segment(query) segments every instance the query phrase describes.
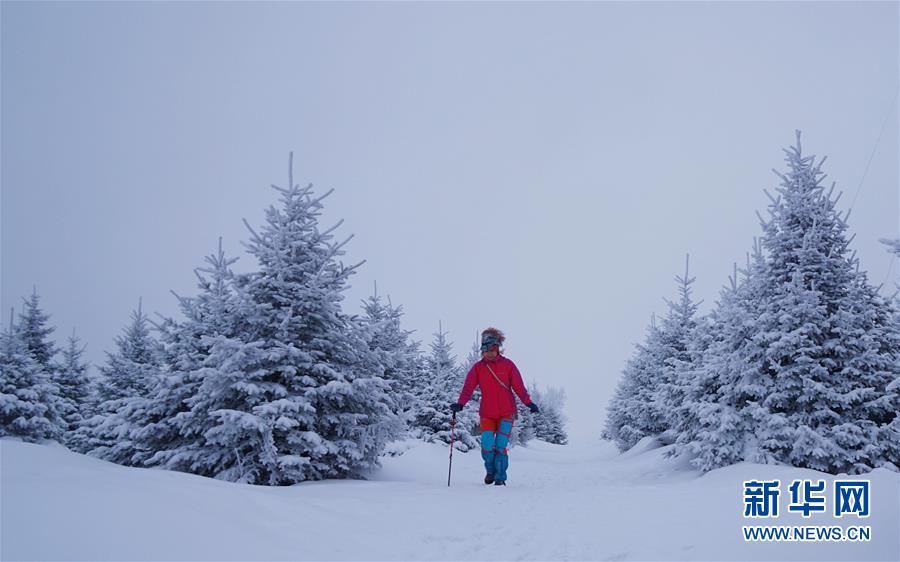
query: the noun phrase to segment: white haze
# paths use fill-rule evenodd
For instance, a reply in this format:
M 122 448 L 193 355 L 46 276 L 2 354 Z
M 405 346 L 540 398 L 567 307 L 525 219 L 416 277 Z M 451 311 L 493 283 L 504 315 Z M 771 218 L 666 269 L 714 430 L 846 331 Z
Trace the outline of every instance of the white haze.
M 877 240 L 898 235 L 898 3 L 265 3 L 2 3 L 2 306 L 7 311 L 36 285 L 61 339 L 75 327 L 98 364 L 142 296 L 145 310 L 176 314 L 176 300 L 168 292 L 192 293 L 193 271 L 222 235 L 228 253 L 242 254 L 243 218 L 256 225 L 277 195 L 267 185 L 286 183 L 288 152 L 295 152 L 295 181 L 335 191 L 327 201 L 325 223 L 346 219 L 339 232 L 353 235 L 346 262 L 366 260 L 346 297 L 352 311 L 375 283 L 406 311 L 406 325 L 427 343 L 441 321 L 463 357 L 479 329 L 495 324 L 509 334 L 507 350 L 529 381 L 566 388 L 573 438 L 598 436 L 606 402 L 652 313 L 662 314 L 690 251 L 697 298 L 710 308 L 735 261 L 741 262 L 759 231 L 755 210 L 763 211 L 785 148 L 801 128 L 806 151 L 830 157 L 824 169 L 843 191 L 858 254 L 872 281 L 891 292 L 898 268 Z M 238 268 L 253 267 L 245 255 Z

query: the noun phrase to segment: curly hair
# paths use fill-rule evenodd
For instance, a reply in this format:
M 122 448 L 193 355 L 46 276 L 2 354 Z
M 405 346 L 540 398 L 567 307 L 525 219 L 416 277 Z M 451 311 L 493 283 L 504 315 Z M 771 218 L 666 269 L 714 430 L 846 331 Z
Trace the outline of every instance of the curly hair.
M 504 334 L 498 329 L 493 327 L 489 327 L 482 332 L 482 338 L 487 334 L 491 334 L 495 336 L 499 341 L 501 346 L 505 340 Z

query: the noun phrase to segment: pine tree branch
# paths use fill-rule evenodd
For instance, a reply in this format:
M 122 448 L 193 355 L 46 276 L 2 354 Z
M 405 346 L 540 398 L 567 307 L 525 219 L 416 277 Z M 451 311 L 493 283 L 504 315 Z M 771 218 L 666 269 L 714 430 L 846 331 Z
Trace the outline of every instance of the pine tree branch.
M 322 195 L 311 201 L 312 204 L 316 205 L 320 205 L 322 201 L 334 192 L 334 188 L 331 188 L 326 192 Z M 312 184 L 309 184 L 308 188 L 312 188 Z
M 757 216 L 761 226 L 764 230 L 768 227 L 768 222 L 764 220 L 759 211 L 755 209 L 755 213 Z
M 344 241 L 334 246 L 333 247 L 334 251 L 333 251 L 332 255 L 337 255 L 337 252 L 353 239 L 354 235 L 350 234 Z
M 246 218 L 241 219 L 248 230 L 249 230 L 253 239 L 255 243 L 262 244 L 264 241 L 264 239 L 258 235 L 254 229 L 250 225 Z
M 329 228 L 320 234 L 319 237 L 322 238 L 329 235 L 330 233 L 334 231 L 338 228 L 344 223 L 344 219 L 340 219 L 335 225 Z

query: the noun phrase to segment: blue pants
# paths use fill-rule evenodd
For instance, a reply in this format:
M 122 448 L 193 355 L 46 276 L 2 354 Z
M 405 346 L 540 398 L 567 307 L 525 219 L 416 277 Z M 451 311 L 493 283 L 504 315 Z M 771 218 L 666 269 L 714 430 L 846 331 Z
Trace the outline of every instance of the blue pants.
M 513 422 L 511 419 L 491 420 L 481 419 L 481 437 L 482 457 L 484 461 L 486 472 L 493 475 L 496 481 L 505 481 L 507 477 L 507 470 L 509 463 L 507 448 Z

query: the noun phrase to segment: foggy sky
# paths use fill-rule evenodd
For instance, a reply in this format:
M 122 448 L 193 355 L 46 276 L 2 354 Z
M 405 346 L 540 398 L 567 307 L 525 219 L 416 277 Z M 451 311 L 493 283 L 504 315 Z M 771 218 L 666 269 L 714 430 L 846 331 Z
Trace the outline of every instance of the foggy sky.
M 729 274 L 761 232 L 756 216 L 779 183 L 771 168 L 784 169 L 783 151 L 801 128 L 805 152 L 829 157 L 823 169 L 844 193 L 840 209 L 854 204 L 850 225 L 856 250 L 873 283 L 892 293 L 898 267 L 877 238 L 898 236 L 898 3 L 879 3 L 242 3 L 3 3 L 2 8 L 2 317 L 36 286 L 61 340 L 75 328 L 98 364 L 142 297 L 145 311 L 178 314 L 172 291 L 194 294 L 194 270 L 222 236 L 227 253 L 239 256 L 238 271 L 255 267 L 240 243 L 248 237 L 242 218 L 257 226 L 278 194 L 267 186 L 286 184 L 288 155 L 293 150 L 296 182 L 335 192 L 325 201 L 324 226 L 346 219 L 338 234 L 354 234 L 344 261 L 366 260 L 347 293 L 346 311 L 356 311 L 377 280 L 379 291 L 404 307 L 406 325 L 427 346 L 440 321 L 463 358 L 479 330 L 493 324 L 508 333 L 507 351 L 528 381 L 567 389 L 572 437 L 597 437 L 602 426 L 605 405 L 652 313 L 663 314 L 689 251 L 697 298 L 708 311 Z

